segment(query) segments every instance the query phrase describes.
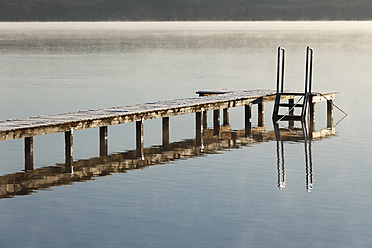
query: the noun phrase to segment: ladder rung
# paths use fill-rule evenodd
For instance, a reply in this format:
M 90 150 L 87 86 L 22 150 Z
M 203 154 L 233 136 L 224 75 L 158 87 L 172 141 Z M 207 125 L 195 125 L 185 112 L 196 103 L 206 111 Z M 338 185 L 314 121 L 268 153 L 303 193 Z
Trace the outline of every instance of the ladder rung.
M 277 115 L 277 120 L 286 121 L 302 121 L 303 119 L 304 118 L 300 115 L 284 115 L 286 116 L 281 115 Z
M 292 107 L 290 108 L 295 107 L 301 107 L 302 109 L 303 105 L 304 104 L 295 104 L 297 105 L 293 104 L 285 103 L 280 103 L 279 106 L 282 107 Z

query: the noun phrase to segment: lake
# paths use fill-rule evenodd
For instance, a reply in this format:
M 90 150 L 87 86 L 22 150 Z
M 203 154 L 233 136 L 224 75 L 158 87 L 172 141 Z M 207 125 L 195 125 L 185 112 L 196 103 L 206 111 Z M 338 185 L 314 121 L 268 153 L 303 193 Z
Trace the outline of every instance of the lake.
M 49 171 L 35 175 L 30 187 L 36 187 L 38 179 L 59 181 L 39 188 L 0 199 L 1 224 L 0 229 L 0 247 L 275 247 L 371 247 L 372 239 L 369 231 L 372 226 L 371 169 L 371 123 L 370 93 L 372 89 L 372 22 L 149 22 L 141 23 L 104 22 L 100 23 L 0 23 L 0 81 L 2 92 L 0 114 L 1 120 L 127 105 L 170 99 L 194 97 L 197 90 L 222 88 L 245 89 L 274 89 L 276 84 L 276 54 L 278 45 L 286 48 L 286 89 L 302 89 L 304 83 L 305 51 L 307 46 L 314 47 L 314 90 L 338 90 L 335 104 L 349 114 L 340 122 L 344 115 L 335 108 L 334 113 L 335 136 L 312 141 L 310 145 L 303 142 L 283 142 L 283 150 L 273 138 L 263 139 L 248 143 L 242 138 L 232 140 L 232 136 L 244 128 L 244 107 L 230 109 L 230 120 L 233 132 L 228 132 L 228 138 L 211 139 L 205 151 L 194 151 L 192 146 L 195 135 L 195 115 L 170 117 L 170 141 L 174 147 L 173 158 L 166 158 L 161 148 L 161 119 L 145 121 L 144 134 L 145 148 L 162 158 L 145 165 L 134 166 L 125 170 L 114 170 L 115 163 L 132 163 L 131 153 L 135 147 L 135 123 L 109 127 L 109 161 L 112 167 L 103 169 L 102 159 L 98 158 L 98 130 L 93 128 L 74 132 L 74 161 L 88 173 L 76 180 L 64 181 L 57 171 L 64 162 L 64 137 L 62 133 L 34 137 L 34 171 Z M 0 142 L 0 183 L 10 177 L 24 177 L 24 162 L 23 139 Z M 325 103 L 316 105 L 316 130 L 326 126 Z M 274 130 L 271 120 L 272 102 L 265 105 L 265 125 L 267 134 Z M 282 153 L 285 163 L 285 187 L 280 190 L 278 186 L 283 173 L 278 160 Z M 257 127 L 257 114 L 253 108 L 253 124 Z M 208 114 L 209 127 L 212 123 L 212 114 Z M 313 184 L 309 187 L 309 176 Z

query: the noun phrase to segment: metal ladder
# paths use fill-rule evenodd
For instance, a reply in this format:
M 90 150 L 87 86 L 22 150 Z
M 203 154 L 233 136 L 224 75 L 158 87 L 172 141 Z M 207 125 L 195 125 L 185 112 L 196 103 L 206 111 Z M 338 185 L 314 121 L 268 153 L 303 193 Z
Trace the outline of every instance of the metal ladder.
M 285 50 L 282 46 L 278 48 L 277 69 L 277 80 L 276 97 L 272 117 L 274 123 L 281 121 L 305 121 L 306 114 L 308 102 L 311 98 L 310 96 L 312 88 L 312 80 L 313 58 L 314 52 L 311 47 L 307 47 L 306 52 L 305 82 L 305 87 L 304 92 L 296 92 L 284 91 L 284 80 Z M 289 109 L 284 115 L 279 113 L 280 107 L 285 107 Z M 294 115 L 294 108 L 302 108 L 300 115 Z M 282 98 L 289 99 L 289 103 L 281 103 Z M 297 97 L 299 97 L 295 104 L 294 100 Z

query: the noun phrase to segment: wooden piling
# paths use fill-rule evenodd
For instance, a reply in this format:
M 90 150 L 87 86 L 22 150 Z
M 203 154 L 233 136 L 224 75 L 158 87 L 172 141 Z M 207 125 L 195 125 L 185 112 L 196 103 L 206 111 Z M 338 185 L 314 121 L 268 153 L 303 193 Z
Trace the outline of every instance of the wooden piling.
M 288 99 L 289 107 L 288 106 L 289 110 L 288 108 L 289 112 L 289 116 L 293 116 L 294 114 L 294 109 L 293 107 L 294 103 L 294 99 Z M 292 120 L 290 120 L 288 126 L 289 124 L 289 127 L 293 128 L 294 126 L 294 121 Z
M 263 127 L 264 125 L 264 108 L 262 99 L 261 97 L 261 101 L 257 104 L 258 106 L 258 125 L 259 127 Z
M 229 125 L 229 110 L 230 109 L 226 108 L 224 109 L 223 110 L 223 124 L 224 126 Z
M 249 104 L 245 106 L 245 135 L 247 136 L 251 135 L 252 122 L 251 121 L 251 112 L 252 106 L 253 105 Z
M 219 135 L 220 131 L 220 109 L 218 109 L 213 111 L 213 131 L 214 129 L 213 134 L 215 135 Z
M 28 137 L 24 139 L 25 149 L 25 171 L 32 170 L 33 170 L 33 137 Z
M 202 113 L 203 129 L 204 130 L 206 130 L 208 127 L 208 123 L 207 112 L 208 112 L 207 110 L 203 110 Z
M 108 127 L 106 126 L 99 128 L 99 134 L 100 138 L 99 143 L 100 144 L 99 149 L 100 156 L 104 156 L 108 155 Z
M 163 117 L 162 120 L 162 145 L 165 146 L 169 145 L 169 117 Z
M 196 137 L 196 146 L 201 146 L 202 144 L 203 125 L 202 124 L 202 112 L 197 112 L 195 113 L 195 117 Z
M 73 156 L 73 131 L 72 129 L 69 131 L 65 132 L 65 167 L 67 171 L 72 172 Z
M 315 130 L 315 102 L 313 101 L 313 97 L 314 96 L 310 95 L 309 100 L 309 126 L 310 138 L 314 138 L 312 136 L 313 131 Z
M 143 127 L 144 125 L 143 120 L 139 120 L 141 121 L 136 121 L 136 156 L 139 157 L 143 157 L 144 153 L 143 154 L 144 149 L 143 140 L 144 142 L 143 135 Z
M 333 101 L 331 100 L 327 100 L 327 128 L 332 128 L 333 126 Z

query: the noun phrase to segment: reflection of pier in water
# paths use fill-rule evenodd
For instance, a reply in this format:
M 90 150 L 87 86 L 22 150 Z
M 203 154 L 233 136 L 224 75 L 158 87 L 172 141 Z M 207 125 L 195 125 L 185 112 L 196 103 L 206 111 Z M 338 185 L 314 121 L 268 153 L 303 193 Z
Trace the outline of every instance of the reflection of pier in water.
M 6 198 L 13 197 L 17 195 L 26 195 L 31 194 L 37 190 L 47 189 L 51 187 L 71 184 L 75 182 L 80 182 L 93 179 L 96 177 L 111 175 L 113 173 L 125 173 L 130 170 L 141 169 L 149 166 L 166 163 L 179 159 L 204 156 L 208 154 L 217 153 L 224 150 L 233 149 L 257 143 L 278 140 L 276 131 L 266 132 L 266 127 L 260 127 L 252 128 L 251 135 L 247 136 L 245 130 L 232 131 L 230 126 L 221 126 L 219 135 L 215 135 L 215 129 L 205 129 L 203 132 L 202 144 L 198 144 L 197 139 L 191 139 L 143 149 L 143 156 L 138 158 L 136 150 L 93 158 L 88 160 L 81 160 L 73 162 L 71 166 L 65 164 L 47 167 L 31 170 L 26 170 L 25 172 L 5 175 L 0 177 L 0 198 Z M 312 132 L 314 139 L 319 139 L 334 135 L 334 129 L 328 127 L 328 129 Z M 288 141 L 300 141 L 299 137 L 294 135 L 293 132 L 281 132 L 281 142 Z M 278 169 L 278 177 L 280 177 L 282 172 L 285 179 L 284 160 L 282 170 Z
M 278 185 L 278 188 L 281 190 L 285 188 L 286 184 L 286 177 L 284 147 L 284 141 L 291 142 L 303 142 L 304 144 L 305 165 L 306 175 L 306 189 L 309 193 L 312 190 L 314 182 L 313 168 L 312 159 L 312 140 L 316 140 L 321 139 L 325 137 L 335 135 L 335 129 L 331 127 L 329 128 L 320 130 L 315 132 L 311 130 L 313 125 L 310 125 L 310 133 L 308 130 L 306 122 L 301 122 L 301 128 L 297 128 L 290 124 L 289 127 L 280 128 L 279 125 L 274 123 L 274 130 L 276 138 L 277 154 Z

